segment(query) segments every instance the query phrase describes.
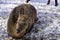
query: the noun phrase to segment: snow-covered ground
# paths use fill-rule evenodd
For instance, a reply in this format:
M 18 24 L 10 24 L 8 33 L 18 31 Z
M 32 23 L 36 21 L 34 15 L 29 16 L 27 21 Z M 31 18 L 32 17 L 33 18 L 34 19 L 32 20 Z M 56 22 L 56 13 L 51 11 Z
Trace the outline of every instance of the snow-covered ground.
M 44 40 L 60 40 L 59 37 L 60 39 L 60 7 L 58 6 L 56 7 L 52 5 L 46 5 L 46 3 L 40 3 L 34 2 L 30 2 L 28 3 L 32 5 L 36 8 L 37 12 L 37 15 L 38 19 L 37 23 L 34 24 L 34 26 L 29 33 L 28 33 L 21 39 L 28 40 L 40 40 L 40 39 L 42 36 Z M 24 3 L 26 2 L 24 1 L 25 2 L 18 1 L 14 0 L 16 1 L 12 0 L 14 1 L 9 0 L 11 1 L 5 1 L 1 0 L 0 7 L 0 40 L 6 40 L 7 36 L 7 23 L 8 17 L 10 13 L 13 8 Z

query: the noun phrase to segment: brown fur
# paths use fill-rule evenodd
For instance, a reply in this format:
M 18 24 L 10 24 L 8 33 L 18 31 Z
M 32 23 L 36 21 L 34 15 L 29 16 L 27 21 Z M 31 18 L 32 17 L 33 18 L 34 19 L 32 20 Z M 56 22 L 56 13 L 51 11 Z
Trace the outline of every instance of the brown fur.
M 31 27 L 35 21 L 36 17 L 37 17 L 36 10 L 32 5 L 28 4 L 23 4 L 21 5 L 20 5 L 14 8 L 11 13 L 8 20 L 7 27 L 8 34 L 14 38 L 19 38 L 23 37 L 24 34 L 29 31 Z M 18 28 L 18 33 L 17 31 Z

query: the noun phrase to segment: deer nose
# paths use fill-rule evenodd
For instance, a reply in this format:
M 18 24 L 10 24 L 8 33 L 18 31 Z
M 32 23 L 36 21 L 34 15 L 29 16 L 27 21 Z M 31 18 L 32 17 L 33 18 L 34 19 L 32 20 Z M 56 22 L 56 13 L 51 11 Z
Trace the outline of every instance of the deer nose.
M 18 28 L 17 29 L 17 33 L 21 33 L 19 32 L 24 28 L 24 24 L 19 24 Z
M 20 33 L 20 31 L 21 30 L 17 29 L 17 33 Z

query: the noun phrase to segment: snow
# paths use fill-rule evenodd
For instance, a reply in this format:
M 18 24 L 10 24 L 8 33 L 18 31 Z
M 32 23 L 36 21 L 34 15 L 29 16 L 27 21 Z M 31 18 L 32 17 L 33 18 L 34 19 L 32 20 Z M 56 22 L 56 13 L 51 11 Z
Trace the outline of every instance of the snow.
M 36 22 L 31 30 L 29 33 L 27 33 L 22 39 L 26 40 L 25 39 L 28 39 L 28 40 L 40 40 L 41 37 L 43 37 L 44 40 L 60 40 L 60 7 L 58 6 L 56 7 L 52 5 L 46 5 L 46 3 L 29 2 L 28 4 L 30 4 L 33 5 L 36 9 L 37 10 L 37 18 L 38 18 L 38 21 Z M 8 1 L 7 2 L 6 1 L 3 1 L 1 0 L 2 1 L 2 4 L 0 4 L 1 6 L 0 6 L 0 40 L 6 40 L 7 39 L 7 21 L 8 21 L 8 17 L 9 17 L 9 15 L 13 8 L 24 3 L 26 4 L 25 2 L 21 2 L 20 0 L 19 2 L 13 0 L 14 2 L 12 2 L 12 0 L 9 0 L 9 2 Z M 20 2 L 21 2 L 21 3 Z

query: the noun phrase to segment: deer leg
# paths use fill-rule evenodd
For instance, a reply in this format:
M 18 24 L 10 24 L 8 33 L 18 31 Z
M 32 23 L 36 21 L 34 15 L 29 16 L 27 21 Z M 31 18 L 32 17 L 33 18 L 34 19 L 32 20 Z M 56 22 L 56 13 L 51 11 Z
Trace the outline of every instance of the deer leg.
M 55 6 L 58 6 L 58 4 L 57 0 L 55 0 Z
M 50 0 L 48 0 L 47 5 L 50 4 Z
M 27 3 L 31 0 L 26 0 L 26 4 Z

